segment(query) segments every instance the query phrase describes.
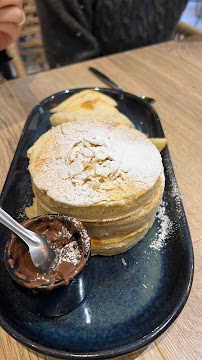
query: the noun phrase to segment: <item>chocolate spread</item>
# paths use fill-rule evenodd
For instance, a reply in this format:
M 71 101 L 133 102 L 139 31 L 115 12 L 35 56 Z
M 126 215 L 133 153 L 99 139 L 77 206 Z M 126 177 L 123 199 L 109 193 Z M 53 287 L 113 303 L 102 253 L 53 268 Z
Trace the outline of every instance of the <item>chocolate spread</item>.
M 26 287 L 33 288 L 45 288 L 50 289 L 58 285 L 64 284 L 66 285 L 78 275 L 84 267 L 88 259 L 90 251 L 90 239 L 82 223 L 76 219 L 65 216 L 51 215 L 42 215 L 37 218 L 24 221 L 22 225 L 26 228 L 38 234 L 46 234 L 48 242 L 52 248 L 56 250 L 56 260 L 51 269 L 45 275 L 39 272 L 34 265 L 31 259 L 28 247 L 17 235 L 12 234 L 11 238 L 11 242 L 8 248 L 8 254 L 9 256 L 8 263 L 14 271 L 14 277 L 18 282 Z

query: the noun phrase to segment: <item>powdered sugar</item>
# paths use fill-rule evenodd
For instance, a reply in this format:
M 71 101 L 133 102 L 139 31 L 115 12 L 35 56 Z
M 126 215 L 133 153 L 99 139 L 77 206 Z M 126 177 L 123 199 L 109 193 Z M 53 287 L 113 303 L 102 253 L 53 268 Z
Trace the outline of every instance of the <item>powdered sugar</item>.
M 59 266 L 62 262 L 68 262 L 74 265 L 74 266 L 78 264 L 79 264 L 80 261 L 82 256 L 82 251 L 79 247 L 77 242 L 76 241 L 72 241 L 66 245 L 61 249 L 56 249 L 57 255 L 57 262 Z
M 67 239 L 71 239 L 72 235 L 68 229 L 64 226 L 62 226 L 61 229 L 62 230 L 57 232 L 57 237 L 61 237 L 62 235 L 62 237 Z
M 26 205 L 23 205 L 21 208 L 17 209 L 16 214 L 16 219 L 19 223 L 20 222 L 24 221 L 26 217 L 25 212 Z
M 78 242 L 76 240 L 72 241 L 64 246 L 64 247 L 60 249 L 56 249 L 57 255 L 57 260 L 58 264 L 62 263 L 63 262 L 68 262 L 74 264 L 72 265 L 77 265 L 81 261 L 81 257 L 90 250 L 90 238 L 85 228 L 82 226 L 80 221 L 74 218 L 71 218 L 71 221 L 75 227 L 75 228 L 79 229 L 79 233 L 82 240 L 82 246 L 79 246 Z M 70 233 L 67 228 L 63 227 L 62 230 L 63 235 L 67 237 L 68 240 L 72 236 L 71 233 Z
M 121 258 L 121 261 L 125 268 L 127 265 L 127 263 L 124 258 Z
M 177 183 L 175 179 L 176 178 L 171 177 L 171 186 L 170 195 L 175 201 L 175 209 L 177 210 L 177 214 L 180 218 L 183 213 L 183 210 L 181 201 L 181 197 L 179 191 Z
M 76 228 L 79 228 L 80 235 L 82 239 L 82 245 L 85 252 L 88 252 L 90 248 L 90 243 L 91 241 L 87 231 L 84 227 L 81 227 L 81 222 L 75 218 L 71 218 L 72 223 L 73 223 Z
M 162 201 L 159 207 L 156 217 L 159 224 L 159 226 L 154 239 L 150 245 L 150 248 L 157 249 L 155 250 L 160 250 L 165 244 L 167 236 L 169 235 L 172 230 L 172 223 L 167 214 L 166 215 L 165 201 L 162 200 Z
M 108 200 L 110 200 L 110 191 L 118 187 L 121 199 L 125 194 L 127 185 L 123 187 L 124 184 L 133 184 L 134 188 L 134 192 L 143 192 L 153 187 L 160 175 L 162 170 L 162 164 L 161 157 L 158 151 L 152 143 L 136 130 L 127 128 L 122 126 L 118 127 L 109 123 L 86 122 L 81 122 L 67 123 L 52 129 L 43 136 L 43 143 L 51 143 L 41 151 L 40 142 L 37 142 L 31 150 L 29 150 L 28 155 L 33 151 L 37 151 L 37 146 L 39 152 L 34 164 L 30 164 L 29 170 L 38 189 L 47 191 L 47 195 L 56 201 L 76 206 L 89 205 Z

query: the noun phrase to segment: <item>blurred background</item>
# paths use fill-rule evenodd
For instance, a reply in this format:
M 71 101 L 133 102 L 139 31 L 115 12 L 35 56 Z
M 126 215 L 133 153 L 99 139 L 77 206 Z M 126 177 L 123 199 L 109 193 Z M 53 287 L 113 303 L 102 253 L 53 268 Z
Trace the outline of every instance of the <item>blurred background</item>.
M 187 5 L 182 15 L 181 20 L 185 22 L 202 30 L 202 1 L 200 0 L 190 0 Z
M 38 15 L 36 5 L 34 0 L 23 0 L 23 9 L 26 16 L 26 20 L 21 32 L 21 36 L 16 43 L 11 45 L 7 50 L 8 55 L 12 60 L 6 66 L 4 77 L 9 80 L 10 79 L 18 77 L 22 77 L 49 69 L 49 65 L 46 59 L 44 48 L 41 36 L 41 29 Z M 173 40 L 181 41 L 188 40 L 194 40 L 198 37 L 202 38 L 202 0 L 190 0 L 182 14 L 174 35 L 173 36 Z

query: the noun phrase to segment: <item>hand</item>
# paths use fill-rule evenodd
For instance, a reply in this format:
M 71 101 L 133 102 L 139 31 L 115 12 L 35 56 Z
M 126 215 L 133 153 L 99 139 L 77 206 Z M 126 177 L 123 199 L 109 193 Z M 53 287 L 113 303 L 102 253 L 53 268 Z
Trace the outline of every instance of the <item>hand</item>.
M 16 41 L 20 34 L 21 29 L 21 25 L 18 25 L 23 22 L 24 18 L 24 14 L 22 10 L 22 1 L 20 0 L 0 0 L 0 50 L 4 50 L 5 49 L 11 44 Z

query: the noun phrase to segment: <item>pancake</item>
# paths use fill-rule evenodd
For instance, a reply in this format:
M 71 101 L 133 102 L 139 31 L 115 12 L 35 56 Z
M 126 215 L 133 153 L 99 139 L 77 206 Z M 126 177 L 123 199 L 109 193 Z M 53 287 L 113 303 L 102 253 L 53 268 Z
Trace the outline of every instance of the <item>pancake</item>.
M 43 213 L 57 213 L 76 217 L 84 223 L 92 239 L 92 254 L 112 255 L 125 251 L 138 242 L 146 233 L 152 224 L 156 211 L 161 200 L 164 187 L 164 180 L 162 160 L 159 152 L 146 136 L 134 129 L 108 121 L 104 122 L 90 121 L 68 122 L 58 126 L 44 134 L 28 151 L 29 163 L 29 170 L 31 175 L 33 191 L 35 196 L 35 209 L 36 215 Z
M 147 224 L 136 230 L 132 232 L 125 234 L 125 236 L 117 236 L 116 238 L 112 238 L 105 242 L 95 238 L 91 238 L 91 247 L 93 243 L 93 250 L 92 255 L 99 255 L 110 256 L 122 253 L 128 250 L 138 243 L 146 234 L 150 228 L 153 224 L 155 217 L 154 218 L 147 223 Z

